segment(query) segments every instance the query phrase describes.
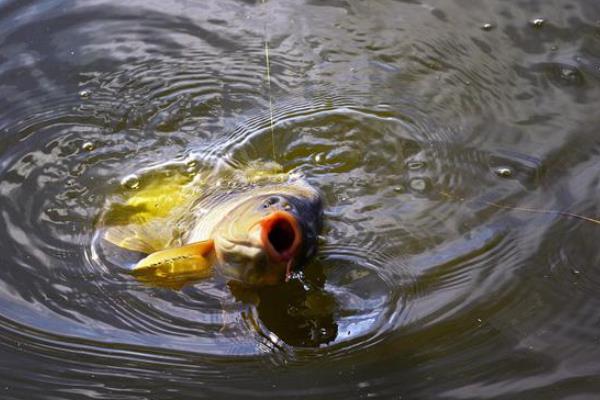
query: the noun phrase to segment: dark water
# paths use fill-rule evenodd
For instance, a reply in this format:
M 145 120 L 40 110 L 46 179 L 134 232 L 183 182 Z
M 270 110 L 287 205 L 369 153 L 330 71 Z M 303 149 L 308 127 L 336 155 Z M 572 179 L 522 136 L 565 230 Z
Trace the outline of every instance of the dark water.
M 583 399 L 600 397 L 600 225 L 564 214 L 600 217 L 600 2 L 593 0 L 265 1 L 109 1 L 2 1 L 0 8 L 0 399 L 312 398 Z M 299 171 L 326 195 L 326 219 L 322 249 L 301 277 L 284 286 L 260 291 L 260 306 L 237 300 L 227 287 L 208 280 L 178 291 L 148 287 L 97 258 L 92 247 L 95 220 L 108 194 L 118 189 L 124 176 L 164 163 L 178 163 L 193 168 L 221 161 L 236 166 L 275 159 L 287 170 Z M 265 39 L 270 49 L 271 85 L 266 80 Z M 272 96 L 274 127 L 269 129 L 269 92 Z

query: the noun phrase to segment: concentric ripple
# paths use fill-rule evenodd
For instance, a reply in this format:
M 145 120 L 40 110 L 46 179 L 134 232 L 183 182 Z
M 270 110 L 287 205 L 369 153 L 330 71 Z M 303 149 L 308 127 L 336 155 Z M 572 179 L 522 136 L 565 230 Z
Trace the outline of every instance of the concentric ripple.
M 598 317 L 600 196 L 598 122 L 600 70 L 600 10 L 595 2 L 439 1 L 188 1 L 134 2 L 42 0 L 0 3 L 0 339 L 0 398 L 370 398 L 593 398 L 600 390 Z M 176 290 L 146 286 L 127 273 L 136 256 L 103 242 L 96 221 L 115 193 L 133 193 L 158 174 L 192 175 L 276 162 L 286 171 L 301 174 L 324 195 L 325 213 L 319 251 L 289 283 L 247 291 L 215 277 Z

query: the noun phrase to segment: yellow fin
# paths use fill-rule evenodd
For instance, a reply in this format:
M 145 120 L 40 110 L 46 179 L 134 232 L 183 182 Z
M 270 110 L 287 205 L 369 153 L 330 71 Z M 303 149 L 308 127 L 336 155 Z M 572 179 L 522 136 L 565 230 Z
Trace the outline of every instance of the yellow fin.
M 125 202 L 113 202 L 103 216 L 103 223 L 110 226 L 114 225 L 143 224 L 157 218 L 166 217 L 170 215 L 174 209 L 186 203 L 192 199 L 193 192 L 188 184 L 191 179 L 186 176 L 177 175 L 169 176 L 151 176 L 144 179 L 143 186 L 132 193 L 124 192 L 121 196 L 126 197 L 130 195 Z
M 159 286 L 179 289 L 186 283 L 190 281 L 206 278 L 212 275 L 215 260 L 214 251 L 214 240 L 208 240 L 155 252 L 138 262 L 131 273 L 141 281 Z
M 162 224 L 157 221 L 156 223 L 148 223 L 144 225 L 134 225 L 112 226 L 105 229 L 103 238 L 107 241 L 117 246 L 127 250 L 148 254 L 167 248 L 171 243 L 175 235 L 173 231 L 164 220 Z
M 177 237 L 177 222 L 186 209 L 185 205 L 193 201 L 194 197 L 193 187 L 189 185 L 191 177 L 174 174 L 168 175 L 164 174 L 146 177 L 140 189 L 123 193 L 119 197 L 131 196 L 124 200 L 112 202 L 101 218 L 101 224 L 105 226 L 104 239 L 115 245 L 128 250 L 149 254 L 172 246 Z

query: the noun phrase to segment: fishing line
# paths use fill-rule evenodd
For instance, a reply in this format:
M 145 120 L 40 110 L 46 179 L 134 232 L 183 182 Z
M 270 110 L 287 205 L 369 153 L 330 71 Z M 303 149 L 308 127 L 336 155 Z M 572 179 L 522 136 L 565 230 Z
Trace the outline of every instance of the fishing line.
M 600 219 L 597 219 L 590 217 L 569 212 L 570 211 L 564 211 L 552 209 L 540 209 L 525 207 L 512 206 L 486 201 L 478 201 L 489 206 L 499 209 L 518 211 L 531 213 L 548 214 L 552 214 L 570 218 L 578 219 L 586 222 L 600 225 Z M 463 199 L 456 197 L 449 193 L 443 192 L 442 195 L 448 199 L 452 200 L 465 201 Z
M 565 211 L 546 209 L 540 209 L 521 207 L 516 207 L 499 204 L 494 203 L 490 202 L 483 202 L 486 204 L 499 209 L 513 210 L 518 211 L 534 213 L 549 214 L 554 214 L 566 217 L 569 217 L 596 224 L 600 224 L 600 220 L 589 217 L 584 216 Z
M 265 44 L 264 49 L 267 79 L 268 96 L 269 106 L 270 120 L 269 118 L 271 136 L 272 148 L 272 152 L 273 160 L 277 161 L 276 153 L 275 148 L 274 127 L 273 118 L 273 113 L 271 83 L 270 64 L 269 49 L 269 45 L 267 25 L 267 21 L 265 21 L 264 28 L 264 42 Z M 265 0 L 260 0 L 265 8 Z M 265 9 L 265 14 L 268 18 L 268 14 Z

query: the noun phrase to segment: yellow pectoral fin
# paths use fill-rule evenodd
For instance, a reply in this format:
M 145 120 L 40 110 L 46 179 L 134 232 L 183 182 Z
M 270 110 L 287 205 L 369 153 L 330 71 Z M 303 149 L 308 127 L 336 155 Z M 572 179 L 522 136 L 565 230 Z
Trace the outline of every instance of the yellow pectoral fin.
M 206 278 L 212 275 L 215 258 L 214 255 L 214 240 L 205 241 L 159 251 L 151 254 L 137 263 L 131 273 L 141 281 L 160 286 L 175 288 L 180 288 L 186 283 L 190 281 Z

